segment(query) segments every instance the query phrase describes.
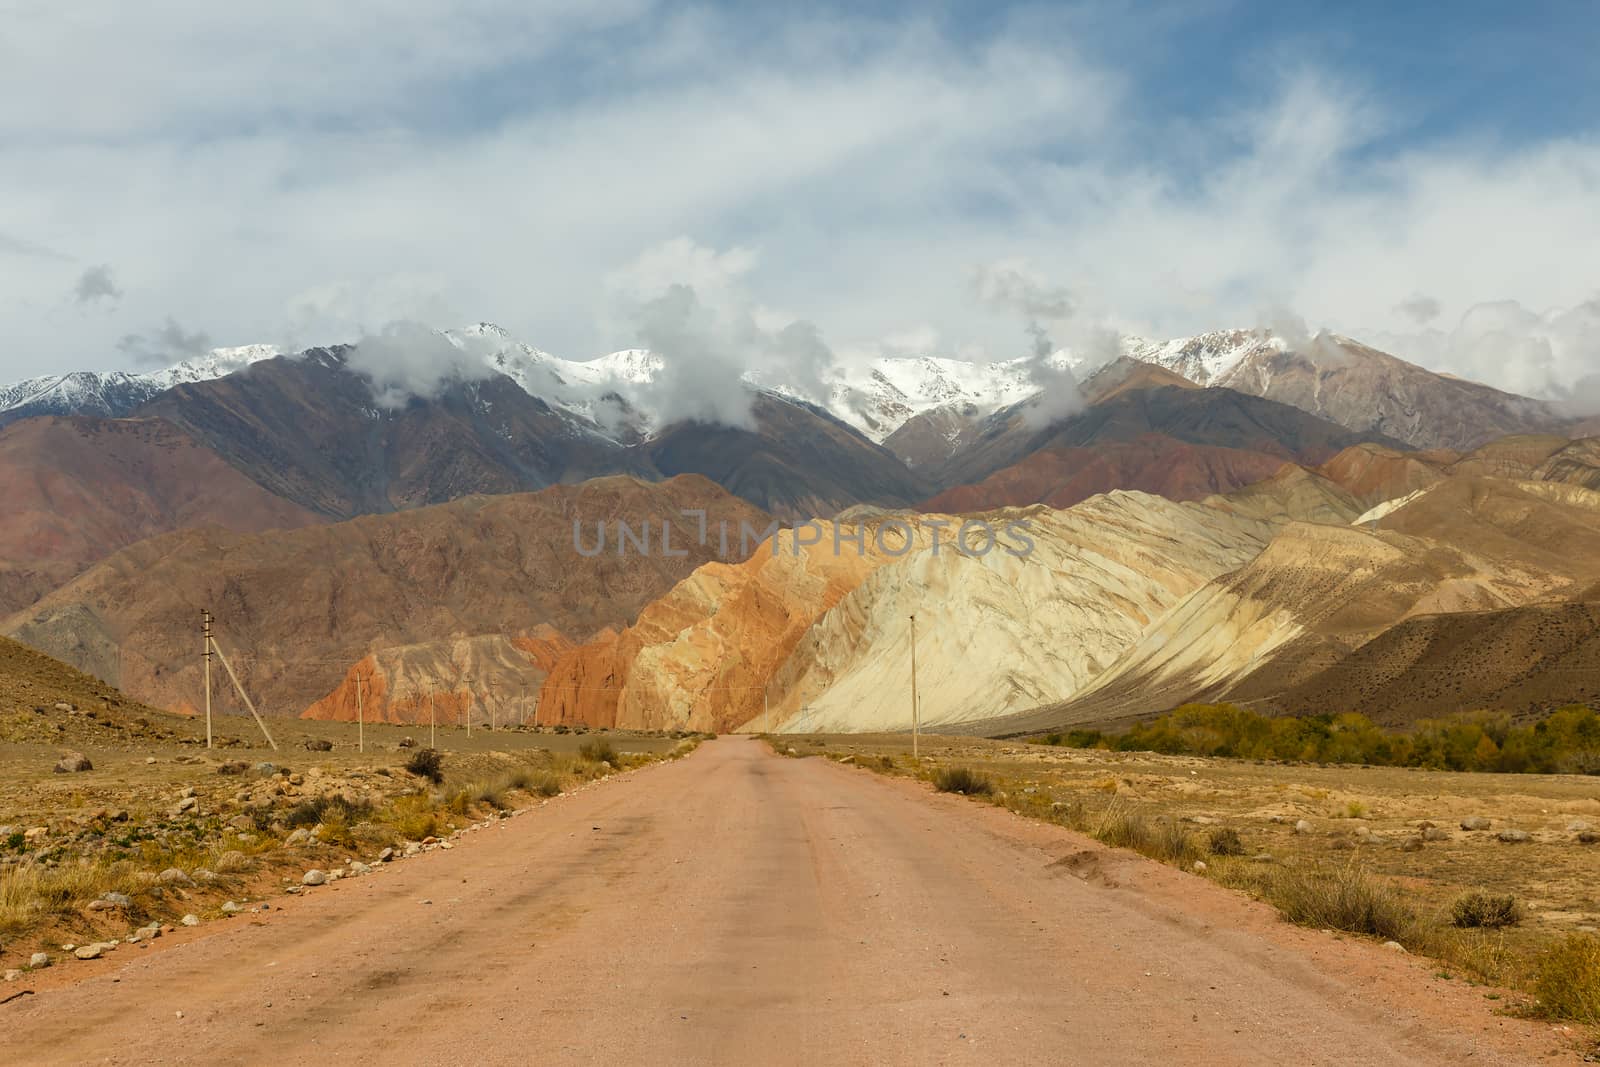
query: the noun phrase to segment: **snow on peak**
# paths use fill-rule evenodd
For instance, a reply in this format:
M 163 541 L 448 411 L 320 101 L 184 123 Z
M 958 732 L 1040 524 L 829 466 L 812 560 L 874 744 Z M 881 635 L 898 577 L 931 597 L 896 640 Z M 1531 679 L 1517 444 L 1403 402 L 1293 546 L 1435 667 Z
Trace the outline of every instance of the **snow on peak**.
M 1290 348 L 1283 339 L 1258 330 L 1221 330 L 1165 341 L 1154 341 L 1133 337 L 1123 338 L 1123 353 L 1131 358 L 1159 365 L 1201 385 L 1213 384 L 1224 378 L 1249 356 L 1258 352 L 1281 353 Z
M 126 415 L 152 397 L 176 385 L 220 378 L 259 361 L 281 354 L 274 345 L 258 344 L 214 349 L 159 370 L 147 372 L 110 371 L 106 372 L 82 371 L 26 379 L 0 389 L 0 414 L 86 414 L 108 416 Z

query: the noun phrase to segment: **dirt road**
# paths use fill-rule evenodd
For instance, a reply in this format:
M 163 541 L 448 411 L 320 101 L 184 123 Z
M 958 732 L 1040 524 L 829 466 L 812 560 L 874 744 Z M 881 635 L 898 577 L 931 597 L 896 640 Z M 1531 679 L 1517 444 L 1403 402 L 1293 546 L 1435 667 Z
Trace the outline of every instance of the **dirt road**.
M 1563 1060 L 1550 1027 L 1494 1016 L 1481 990 L 1433 978 L 1427 964 L 1367 944 L 1284 926 L 1265 909 L 1200 879 L 1000 810 L 818 759 L 778 759 L 756 740 L 724 737 L 686 759 L 613 779 L 369 877 L 343 881 L 172 947 L 122 948 L 97 976 L 0 1006 L 0 1062 L 288 1063 L 302 1060 L 398 1063 L 1038 1063 L 1489 1064 Z

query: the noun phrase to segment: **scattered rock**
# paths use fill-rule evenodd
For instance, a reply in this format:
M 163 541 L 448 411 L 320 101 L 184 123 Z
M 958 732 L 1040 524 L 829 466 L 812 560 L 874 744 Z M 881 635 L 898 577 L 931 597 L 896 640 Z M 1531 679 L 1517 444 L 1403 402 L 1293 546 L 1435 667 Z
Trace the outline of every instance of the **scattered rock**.
M 242 906 L 233 901 L 228 901 L 221 905 L 220 910 L 225 914 L 236 914 L 243 910 Z
M 1447 841 L 1451 839 L 1451 835 L 1446 829 L 1431 826 L 1423 830 L 1422 835 L 1423 841 Z
M 1580 833 L 1590 831 L 1594 829 L 1593 825 L 1586 820 L 1582 819 L 1574 819 L 1567 825 L 1567 832 Z
M 1461 829 L 1468 831 L 1481 831 L 1490 829 L 1492 825 L 1491 820 L 1485 817 L 1479 816 L 1472 816 L 1462 820 L 1460 824 Z
M 1310 822 L 1302 819 L 1296 822 L 1293 829 L 1295 834 L 1303 835 L 1312 833 L 1314 828 Z
M 1406 838 L 1401 842 L 1399 847 L 1401 852 L 1419 852 L 1423 850 L 1424 846 L 1424 839 L 1420 836 L 1412 836 Z
M 46 952 L 36 952 L 30 957 L 29 967 L 33 969 L 39 969 L 49 967 L 52 962 L 51 958 Z
M 1192 869 L 1196 874 L 1203 873 L 1207 870 L 1207 864 L 1203 861 L 1197 860 L 1192 864 Z
M 1591 831 L 1580 831 L 1576 836 L 1576 842 L 1583 844 L 1595 844 L 1600 843 L 1600 831 Z
M 1531 840 L 1531 835 L 1527 832 L 1522 830 L 1509 828 L 1501 831 L 1497 834 L 1497 839 L 1506 843 L 1524 843 Z
M 1399 942 L 1393 941 L 1387 941 L 1382 945 L 1386 949 L 1404 954 L 1408 951 Z
M 326 884 L 328 879 L 326 873 L 319 869 L 312 869 L 305 872 L 301 879 L 302 885 L 309 886 L 320 886 Z
M 181 920 L 181 925 L 188 927 L 195 927 L 199 925 L 201 921 L 197 915 L 191 914 L 185 914 Z
M 370 865 L 357 861 L 352 861 L 349 866 L 349 872 L 351 876 L 358 876 L 368 874 L 372 869 Z
M 83 753 L 68 753 L 61 758 L 53 768 L 53 773 L 79 773 L 93 770 L 93 764 Z
M 180 799 L 170 810 L 170 813 L 174 816 L 178 816 L 195 811 L 198 804 L 197 798 L 191 796 Z
M 242 775 L 245 771 L 249 769 L 249 765 L 243 761 L 228 761 L 221 764 L 217 767 L 217 774 L 232 776 Z
M 285 840 L 286 847 L 298 847 L 308 844 L 311 840 L 311 836 L 308 830 L 304 828 L 300 828 L 293 831 Z
M 404 749 L 408 749 L 415 748 L 417 743 L 413 738 L 408 736 L 402 738 L 397 744 L 397 748 Z
M 77 947 L 73 951 L 74 956 L 80 960 L 92 960 L 100 958 L 103 952 L 103 946 L 97 943 L 89 945 Z
M 394 857 L 395 853 L 393 847 L 385 847 L 379 854 L 377 858 L 379 863 L 386 863 L 391 861 Z
M 178 868 L 168 868 L 158 874 L 158 880 L 164 885 L 187 886 L 194 886 L 194 881 L 189 874 Z
M 331 741 L 324 739 L 307 739 L 304 743 L 304 747 L 310 751 L 331 751 L 333 746 Z
M 4 972 L 3 979 L 7 982 L 13 982 L 21 979 L 24 975 L 23 971 L 16 969 L 9 969 Z

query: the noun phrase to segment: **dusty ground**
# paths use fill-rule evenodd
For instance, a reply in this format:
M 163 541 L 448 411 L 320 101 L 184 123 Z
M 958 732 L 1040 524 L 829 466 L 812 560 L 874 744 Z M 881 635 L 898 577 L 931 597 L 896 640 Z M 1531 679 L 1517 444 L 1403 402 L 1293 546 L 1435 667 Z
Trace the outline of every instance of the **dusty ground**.
M 1571 1041 L 1551 1026 L 1500 1016 L 1481 991 L 1435 978 L 1426 963 L 1360 941 L 1289 927 L 1262 906 L 1195 876 L 1108 849 L 1058 827 L 828 760 L 778 758 L 753 738 L 723 738 L 685 758 L 607 780 L 370 876 L 317 889 L 263 913 L 118 953 L 74 972 L 33 976 L 37 992 L 0 1006 L 0 1059 L 16 1062 L 233 1063 L 350 1057 L 386 1062 L 1054 1063 L 1079 1062 L 1418 1064 L 1572 1062 Z
M 622 732 L 578 734 L 508 730 L 439 730 L 438 745 L 444 756 L 444 782 L 434 786 L 403 769 L 416 749 L 399 747 L 405 737 L 427 745 L 428 731 L 396 726 L 368 726 L 362 752 L 352 723 L 270 722 L 281 750 L 269 750 L 264 741 L 209 749 L 195 742 L 192 721 L 145 709 L 88 701 L 66 710 L 24 707 L 0 719 L 0 739 L 0 753 L 0 972 L 23 968 L 36 950 L 63 958 L 62 947 L 119 938 L 148 921 L 174 922 L 188 913 L 212 919 L 225 901 L 259 896 L 313 866 L 337 866 L 457 825 L 474 811 L 442 811 L 435 828 L 426 812 L 460 790 L 505 781 L 518 773 L 550 773 L 569 786 L 609 772 L 611 768 L 575 757 L 584 742 L 605 739 L 627 762 L 671 752 L 680 738 Z M 40 908 L 38 887 L 19 877 L 32 872 L 69 873 L 87 863 L 139 868 L 134 877 L 96 878 L 91 890 Z M 320 797 L 352 798 L 363 810 L 338 820 L 327 834 L 317 819 L 296 819 L 295 808 Z M 177 867 L 199 882 L 158 888 L 144 884 L 157 872 Z M 108 889 L 133 897 L 131 906 L 91 912 L 89 904 Z M 94 766 L 86 772 L 54 773 L 54 765 L 66 753 L 83 753 Z M 324 738 L 335 746 L 329 751 L 309 751 L 305 738 Z M 232 736 L 237 721 L 220 720 L 218 736 Z M 529 802 L 527 790 L 504 798 L 511 805 Z M 218 868 L 224 854 L 233 869 Z

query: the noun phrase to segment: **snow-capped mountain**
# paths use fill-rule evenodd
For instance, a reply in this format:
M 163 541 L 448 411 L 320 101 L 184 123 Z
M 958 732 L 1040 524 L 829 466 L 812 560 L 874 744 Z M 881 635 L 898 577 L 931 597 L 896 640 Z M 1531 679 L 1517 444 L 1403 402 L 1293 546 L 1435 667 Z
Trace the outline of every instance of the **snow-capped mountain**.
M 1204 333 L 1195 336 L 1162 341 L 1156 341 L 1130 336 L 1122 340 L 1122 354 L 1138 360 L 1159 365 L 1201 385 L 1221 385 L 1225 377 L 1247 358 L 1256 353 L 1279 354 L 1289 349 L 1286 342 L 1263 331 L 1253 330 L 1224 330 Z
M 986 363 L 930 356 L 898 357 L 880 356 L 845 361 L 831 369 L 823 408 L 879 444 L 912 416 L 941 407 L 972 407 L 984 413 L 1018 401 L 1035 392 L 1025 359 Z M 478 353 L 491 366 L 510 377 L 531 394 L 604 425 L 615 424 L 619 398 L 639 429 L 655 429 L 648 388 L 664 365 L 659 355 L 642 349 L 621 350 L 590 361 L 569 361 L 521 342 L 496 325 L 481 323 L 445 334 L 464 351 Z M 749 385 L 793 399 L 817 402 L 799 388 L 768 373 L 752 370 L 742 376 Z
M 1232 330 L 1163 342 L 1127 339 L 1124 350 L 1134 358 L 1160 365 L 1203 386 L 1220 387 L 1285 403 L 1356 431 L 1375 431 L 1418 448 L 1466 451 L 1496 437 L 1559 430 L 1563 417 L 1547 403 L 1423 368 L 1341 335 L 1327 332 L 1292 342 L 1264 331 Z
M 153 372 L 85 371 L 32 378 L 0 388 L 0 422 L 10 422 L 26 416 L 49 414 L 83 414 L 115 417 L 125 415 L 161 392 L 181 384 L 221 378 L 258 361 L 280 354 L 275 346 L 258 344 L 214 349 L 204 355 L 183 361 Z
M 1554 427 L 1560 419 L 1547 404 L 1425 370 L 1341 336 L 1325 333 L 1297 343 L 1261 330 L 1221 330 L 1173 340 L 1122 339 L 1123 355 L 1165 368 L 1201 386 L 1224 387 L 1287 403 L 1355 430 L 1375 430 L 1420 447 L 1468 448 L 1495 434 L 1534 432 Z M 843 357 L 826 372 L 822 407 L 878 444 L 921 415 L 940 415 L 953 448 L 960 428 L 1039 392 L 1029 359 L 978 362 L 929 355 Z M 480 361 L 586 428 L 620 441 L 632 441 L 661 429 L 653 412 L 652 384 L 664 368 L 661 356 L 643 349 L 622 350 L 589 361 L 567 360 L 524 343 L 496 325 L 480 323 L 443 334 L 471 361 Z M 154 373 L 84 372 L 33 379 L 0 389 L 0 423 L 46 412 L 125 415 L 173 385 L 217 378 L 279 353 L 271 345 L 222 349 Z M 742 379 L 755 389 L 809 402 L 819 400 L 769 367 L 745 372 Z M 1050 362 L 1084 379 L 1094 370 L 1071 352 L 1057 351 Z

